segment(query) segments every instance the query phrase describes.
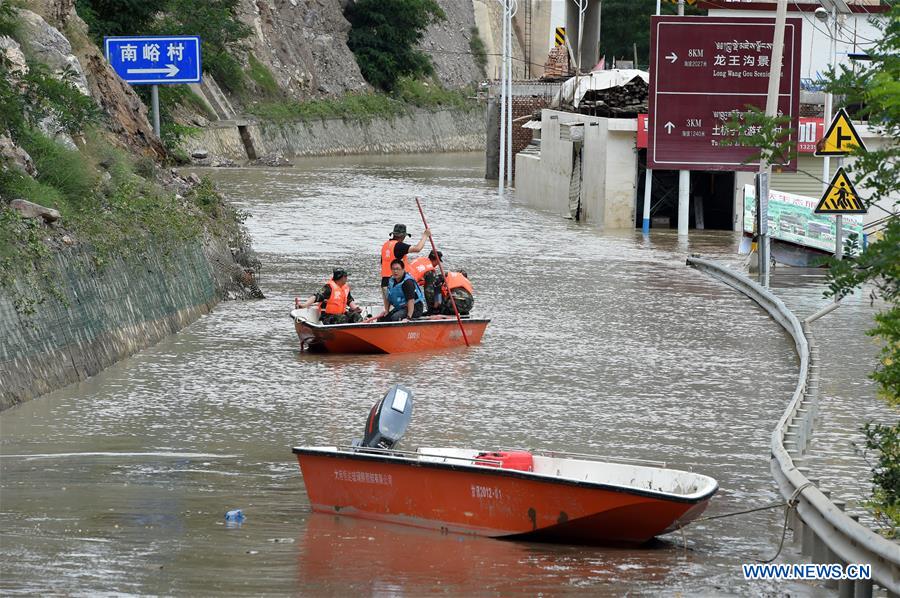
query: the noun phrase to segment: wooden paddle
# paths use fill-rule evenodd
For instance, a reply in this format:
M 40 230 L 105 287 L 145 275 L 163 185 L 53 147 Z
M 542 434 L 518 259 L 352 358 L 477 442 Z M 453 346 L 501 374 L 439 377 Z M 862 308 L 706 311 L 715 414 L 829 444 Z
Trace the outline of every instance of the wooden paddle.
M 464 339 L 466 346 L 470 346 L 465 330 L 462 324 L 460 315 L 457 308 L 452 292 L 448 287 L 448 293 L 452 307 Z M 437 260 L 440 271 L 445 285 L 447 280 L 437 248 L 432 234 L 429 238 L 432 249 Z M 415 200 L 425 227 L 427 229 L 429 228 L 419 199 L 417 196 Z

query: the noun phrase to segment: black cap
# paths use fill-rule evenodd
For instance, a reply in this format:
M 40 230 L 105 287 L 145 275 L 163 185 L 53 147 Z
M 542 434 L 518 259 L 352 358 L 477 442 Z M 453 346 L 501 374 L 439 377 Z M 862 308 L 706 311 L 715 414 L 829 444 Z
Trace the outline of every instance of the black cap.
M 332 279 L 336 281 L 337 280 L 344 277 L 349 275 L 349 273 L 345 270 L 341 268 L 335 268 L 333 271 L 333 275 Z
M 407 235 L 407 229 L 405 224 L 395 224 L 392 231 L 391 236 L 393 237 L 401 235 Z

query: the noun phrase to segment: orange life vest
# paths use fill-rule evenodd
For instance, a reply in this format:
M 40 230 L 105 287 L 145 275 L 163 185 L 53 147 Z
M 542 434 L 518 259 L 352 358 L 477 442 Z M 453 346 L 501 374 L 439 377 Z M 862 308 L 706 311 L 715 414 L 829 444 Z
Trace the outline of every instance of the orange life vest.
M 386 277 L 391 276 L 391 263 L 395 258 L 394 249 L 399 240 L 391 239 L 384 243 L 381 250 L 381 276 Z M 408 272 L 409 269 L 409 264 L 406 254 L 402 259 L 404 267 Z
M 344 314 L 346 310 L 348 297 L 350 292 L 350 287 L 348 283 L 341 286 L 337 285 L 331 278 L 326 282 L 331 289 L 331 295 L 324 303 L 324 310 L 325 314 L 340 315 Z
M 442 291 L 445 297 L 449 295 L 448 287 L 451 290 L 457 288 L 462 288 L 469 292 L 469 294 L 474 295 L 472 286 L 470 282 L 462 273 L 456 272 L 446 272 L 446 281 Z
M 414 260 L 408 265 L 407 270 L 420 286 L 424 286 L 425 282 L 425 275 L 429 272 L 434 270 L 435 268 L 428 257 L 423 256 Z

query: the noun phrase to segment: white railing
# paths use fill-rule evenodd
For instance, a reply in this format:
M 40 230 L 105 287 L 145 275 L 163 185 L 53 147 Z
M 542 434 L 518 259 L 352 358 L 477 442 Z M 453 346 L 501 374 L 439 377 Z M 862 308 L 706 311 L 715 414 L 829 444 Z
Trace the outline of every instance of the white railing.
M 693 256 L 687 259 L 688 265 L 705 272 L 746 295 L 769 313 L 793 337 L 800 362 L 798 382 L 788 406 L 771 435 L 771 470 L 781 493 L 787 499 L 798 493 L 798 499 L 792 523 L 795 539 L 802 538 L 802 552 L 818 563 L 871 564 L 872 580 L 841 580 L 838 584 L 839 596 L 871 597 L 873 580 L 893 594 L 900 594 L 900 546 L 865 527 L 843 512 L 843 503 L 831 501 L 829 495 L 817 487 L 817 480 L 807 478 L 805 469 L 798 468 L 794 462 L 806 450 L 817 406 L 819 379 L 817 359 L 818 351 L 809 332 L 808 320 L 804 324 L 772 293 L 748 278 L 712 261 Z

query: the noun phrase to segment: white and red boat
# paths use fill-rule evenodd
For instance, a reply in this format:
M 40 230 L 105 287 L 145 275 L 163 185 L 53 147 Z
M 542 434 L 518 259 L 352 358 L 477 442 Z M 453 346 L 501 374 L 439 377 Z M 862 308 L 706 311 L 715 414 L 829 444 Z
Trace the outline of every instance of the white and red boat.
M 438 350 L 465 346 L 467 340 L 470 345 L 480 344 L 489 320 L 463 316 L 461 322 L 466 334 L 465 340 L 456 317 L 435 316 L 401 322 L 367 322 L 327 325 L 320 324 L 318 308 L 295 308 L 291 313 L 296 332 L 301 341 L 301 346 L 313 352 L 342 353 L 400 353 Z
M 699 516 L 719 487 L 714 479 L 700 474 L 669 469 L 660 464 L 547 451 L 486 451 L 458 448 L 422 448 L 410 453 L 393 449 L 408 424 L 412 406 L 411 392 L 398 385 L 374 406 L 367 422 L 366 438 L 352 446 L 295 447 L 312 510 L 459 533 L 576 543 L 640 545 L 656 536 L 679 528 Z

